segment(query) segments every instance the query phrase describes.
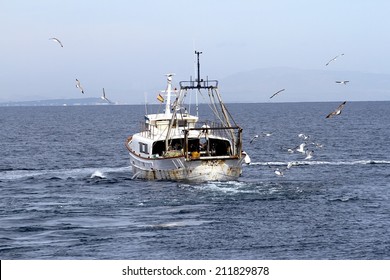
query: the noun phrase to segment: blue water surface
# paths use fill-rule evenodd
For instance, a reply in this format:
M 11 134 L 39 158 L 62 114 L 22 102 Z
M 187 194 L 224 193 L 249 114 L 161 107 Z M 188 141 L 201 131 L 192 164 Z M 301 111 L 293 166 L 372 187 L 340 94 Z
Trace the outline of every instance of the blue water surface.
M 244 131 L 244 150 L 251 156 L 251 164 L 243 167 L 243 176 L 237 181 L 225 182 L 187 183 L 133 180 L 127 151 L 124 145 L 126 138 L 139 130 L 145 111 L 143 106 L 0 107 L 0 259 L 390 259 L 390 102 L 347 102 L 342 114 L 330 119 L 324 117 L 340 103 L 317 103 L 226 104 L 229 110 Z M 293 149 L 294 153 L 287 152 L 305 141 L 298 134 L 308 135 L 307 148 L 315 152 L 311 159 Z M 278 167 L 285 176 L 277 176 L 274 172 Z M 260 136 L 250 144 L 250 140 L 256 134 Z M 293 165 L 286 170 L 289 161 Z M 207 108 L 201 106 L 200 113 Z

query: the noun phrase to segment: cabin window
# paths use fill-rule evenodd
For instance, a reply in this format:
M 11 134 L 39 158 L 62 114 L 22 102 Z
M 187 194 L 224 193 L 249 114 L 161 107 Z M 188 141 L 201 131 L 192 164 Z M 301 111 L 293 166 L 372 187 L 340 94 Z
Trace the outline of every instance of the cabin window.
M 162 156 L 165 151 L 165 141 L 157 141 L 155 142 L 154 142 L 152 150 L 152 154 L 159 154 L 157 155 Z
M 178 120 L 178 126 L 181 127 L 186 127 L 187 125 L 187 120 Z
M 141 143 L 140 141 L 139 146 L 139 151 L 142 153 L 148 154 L 148 145 L 144 143 Z

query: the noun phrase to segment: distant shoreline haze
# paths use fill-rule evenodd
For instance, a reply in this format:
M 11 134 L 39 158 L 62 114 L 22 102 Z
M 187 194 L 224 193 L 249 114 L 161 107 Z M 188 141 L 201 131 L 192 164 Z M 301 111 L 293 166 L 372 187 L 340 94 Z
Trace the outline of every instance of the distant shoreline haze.
M 337 71 L 325 69 L 321 70 L 307 70 L 284 67 L 273 67 L 253 70 L 234 74 L 221 79 L 209 76 L 208 79 L 219 79 L 219 89 L 225 103 L 299 102 L 357 101 L 375 101 L 390 100 L 390 74 L 367 73 L 352 71 Z M 120 90 L 110 89 L 109 99 L 117 104 L 145 104 L 145 95 L 147 103 L 152 104 L 157 103 L 156 99 L 157 93 L 165 88 L 163 76 L 160 80 L 152 81 L 150 88 L 126 90 Z M 54 103 L 59 106 L 63 103 L 69 105 L 82 105 L 74 103 L 82 102 L 83 104 L 96 105 L 107 103 L 98 96 L 80 99 L 56 99 L 42 95 L 38 100 L 24 98 L 19 95 L 17 100 L 3 97 L 0 101 L 0 106 L 5 104 L 12 105 L 20 104 L 25 105 L 27 101 L 36 106 L 39 102 L 46 103 Z M 280 89 L 286 89 L 272 99 L 268 98 Z M 173 79 L 174 87 L 179 87 L 180 79 Z M 346 85 L 335 82 L 344 80 L 350 81 Z M 202 103 L 202 97 L 198 100 Z

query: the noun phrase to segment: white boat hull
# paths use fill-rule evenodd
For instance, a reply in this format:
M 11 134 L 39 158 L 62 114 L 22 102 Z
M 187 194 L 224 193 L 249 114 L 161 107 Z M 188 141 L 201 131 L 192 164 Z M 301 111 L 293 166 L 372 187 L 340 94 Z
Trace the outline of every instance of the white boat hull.
M 162 180 L 185 181 L 199 182 L 206 181 L 222 181 L 237 180 L 241 174 L 242 170 L 242 163 L 243 159 L 233 158 L 215 158 L 191 160 L 186 160 L 185 157 L 162 158 L 156 159 L 148 159 L 137 156 L 130 152 L 130 160 L 133 171 L 133 178 L 152 180 Z
M 198 80 L 180 81 L 180 91 L 174 90 L 172 86 L 172 74 L 167 74 L 167 86 L 163 94 L 158 95 L 158 100 L 166 105 L 163 113 L 149 114 L 145 115 L 139 132 L 129 136 L 125 144 L 130 154 L 130 161 L 133 171 L 133 178 L 140 178 L 150 180 L 167 180 L 196 182 L 201 181 L 225 181 L 238 179 L 242 172 L 242 164 L 246 156 L 242 149 L 242 128 L 235 123 L 222 100 L 218 87 L 218 81 L 200 78 L 199 52 L 196 52 L 198 60 Z M 201 90 L 209 96 L 209 107 L 214 117 L 213 121 L 201 119 L 198 115 L 198 101 L 197 103 L 197 115 L 191 115 L 186 109 L 189 104 L 186 99 L 188 91 L 194 90 L 201 95 Z M 249 164 L 248 158 L 244 161 Z

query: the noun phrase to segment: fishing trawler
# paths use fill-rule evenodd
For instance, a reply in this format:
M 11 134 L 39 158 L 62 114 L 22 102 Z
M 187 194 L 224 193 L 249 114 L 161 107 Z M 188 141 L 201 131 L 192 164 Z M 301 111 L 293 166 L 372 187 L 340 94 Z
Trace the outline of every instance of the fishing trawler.
M 241 175 L 243 162 L 248 163 L 248 157 L 242 150 L 242 130 L 233 120 L 219 93 L 217 80 L 200 79 L 200 69 L 199 56 L 201 52 L 194 51 L 197 56 L 197 79 L 188 81 L 180 81 L 179 91 L 172 87 L 172 81 L 174 74 L 167 74 L 167 86 L 165 91 L 158 95 L 157 99 L 165 104 L 164 112 L 153 114 L 146 114 L 140 132 L 128 137 L 125 144 L 129 152 L 133 174 L 133 178 L 156 180 L 191 181 L 191 182 L 236 180 Z M 214 120 L 204 120 L 199 117 L 198 104 L 196 104 L 196 114 L 192 115 L 188 110 L 191 105 L 187 99 L 194 92 L 209 102 L 208 106 L 211 112 L 208 116 L 212 116 Z

